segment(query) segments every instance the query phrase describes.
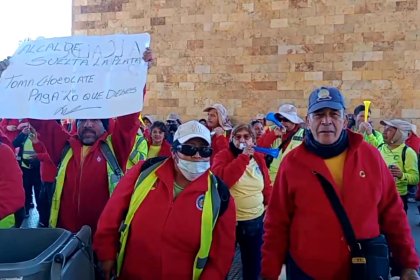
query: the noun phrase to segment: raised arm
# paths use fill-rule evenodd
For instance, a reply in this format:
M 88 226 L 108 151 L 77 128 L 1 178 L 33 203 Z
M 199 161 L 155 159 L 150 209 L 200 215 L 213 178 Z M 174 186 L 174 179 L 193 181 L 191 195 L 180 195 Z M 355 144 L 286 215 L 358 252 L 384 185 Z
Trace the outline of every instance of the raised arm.
M 240 154 L 237 158 L 233 158 L 228 148 L 219 152 L 214 158 L 211 169 L 215 175 L 222 179 L 225 184 L 230 188 L 234 186 L 237 181 L 241 178 L 245 171 L 247 166 L 250 161 L 250 157 L 244 154 Z
M 43 142 L 48 153 L 51 159 L 55 165 L 58 165 L 61 159 L 62 151 L 64 147 L 70 136 L 68 132 L 66 132 L 58 122 L 54 120 L 40 120 L 30 119 L 29 122 L 35 129 L 39 134 L 39 140 Z
M 140 113 L 135 113 L 133 114 L 126 115 L 117 118 L 113 131 L 111 135 L 113 147 L 119 164 L 125 171 L 126 164 L 129 156 L 132 150 L 137 133 L 140 123 L 138 118 Z

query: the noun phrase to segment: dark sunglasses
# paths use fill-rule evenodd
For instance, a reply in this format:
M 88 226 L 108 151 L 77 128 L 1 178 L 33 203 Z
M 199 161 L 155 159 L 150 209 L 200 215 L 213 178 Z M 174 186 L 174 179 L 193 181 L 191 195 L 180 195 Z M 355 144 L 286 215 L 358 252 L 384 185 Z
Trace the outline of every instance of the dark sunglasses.
M 199 153 L 200 157 L 206 158 L 211 156 L 213 152 L 213 149 L 210 147 L 197 147 L 187 144 L 183 144 L 175 147 L 175 150 L 187 156 L 192 156 L 196 155 L 197 151 Z
M 286 118 L 282 117 L 278 117 L 278 120 L 281 122 L 291 122 Z

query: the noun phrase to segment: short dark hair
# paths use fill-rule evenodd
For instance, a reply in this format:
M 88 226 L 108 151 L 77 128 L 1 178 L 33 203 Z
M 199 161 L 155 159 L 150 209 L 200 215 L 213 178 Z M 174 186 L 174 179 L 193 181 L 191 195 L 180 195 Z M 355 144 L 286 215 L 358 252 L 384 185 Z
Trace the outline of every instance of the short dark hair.
M 150 128 L 150 133 L 155 128 L 161 129 L 160 130 L 165 133 L 166 136 L 167 132 L 168 134 L 167 127 L 164 122 L 159 121 L 155 121 Z
M 364 113 L 365 109 L 365 105 L 362 104 L 362 105 L 357 106 L 354 110 L 354 116 L 356 117 L 359 113 L 363 111 Z M 369 109 L 369 113 L 371 113 L 370 107 Z
M 252 128 L 255 124 L 259 123 L 263 125 L 265 125 L 260 122 L 262 121 L 257 120 L 253 120 L 252 122 L 251 120 L 251 124 Z

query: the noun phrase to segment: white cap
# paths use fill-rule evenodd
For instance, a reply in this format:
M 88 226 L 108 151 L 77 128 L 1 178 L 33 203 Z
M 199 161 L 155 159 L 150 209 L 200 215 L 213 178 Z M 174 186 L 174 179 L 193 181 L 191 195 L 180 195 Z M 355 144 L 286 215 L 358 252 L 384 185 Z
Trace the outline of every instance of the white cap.
M 290 104 L 284 104 L 279 107 L 278 113 L 290 121 L 295 124 L 299 124 L 305 122 L 298 116 L 297 112 L 297 108 L 294 105 Z
M 203 125 L 197 121 L 196 120 L 192 120 L 180 125 L 174 135 L 173 141 L 179 140 L 177 141 L 181 144 L 183 144 L 193 138 L 200 138 L 204 140 L 210 145 L 211 145 L 211 137 L 209 129 L 208 129 Z

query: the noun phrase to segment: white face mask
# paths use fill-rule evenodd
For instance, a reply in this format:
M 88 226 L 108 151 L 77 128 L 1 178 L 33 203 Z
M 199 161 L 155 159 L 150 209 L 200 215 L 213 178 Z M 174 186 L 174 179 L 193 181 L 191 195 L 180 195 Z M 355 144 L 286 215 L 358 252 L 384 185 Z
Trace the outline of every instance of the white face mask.
M 208 161 L 189 161 L 181 159 L 178 156 L 178 160 L 176 163 L 181 172 L 188 181 L 194 181 L 204 173 L 210 168 L 210 162 Z

